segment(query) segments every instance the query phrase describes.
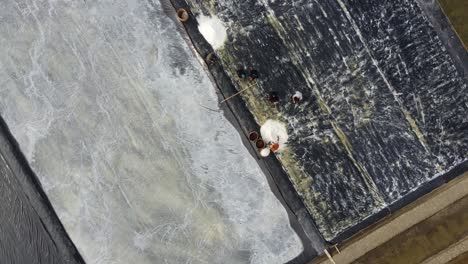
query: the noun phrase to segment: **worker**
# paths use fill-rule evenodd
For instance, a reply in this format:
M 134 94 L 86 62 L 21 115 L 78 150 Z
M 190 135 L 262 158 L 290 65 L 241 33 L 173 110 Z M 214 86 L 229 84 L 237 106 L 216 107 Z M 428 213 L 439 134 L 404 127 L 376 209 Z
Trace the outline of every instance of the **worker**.
M 270 150 L 274 152 L 278 150 L 279 148 L 279 143 L 272 143 L 270 146 Z
M 268 99 L 271 103 L 275 103 L 279 102 L 280 99 L 277 93 L 275 92 L 270 92 L 268 95 Z
M 302 101 L 303 97 L 301 92 L 297 91 L 296 91 L 294 95 L 292 97 L 292 101 L 294 104 L 298 104 Z
M 246 79 L 247 77 L 247 73 L 245 69 L 241 68 L 237 70 L 237 74 L 240 79 Z
M 251 81 L 255 80 L 259 77 L 258 72 L 257 70 L 253 69 L 252 69 L 249 74 L 249 78 Z

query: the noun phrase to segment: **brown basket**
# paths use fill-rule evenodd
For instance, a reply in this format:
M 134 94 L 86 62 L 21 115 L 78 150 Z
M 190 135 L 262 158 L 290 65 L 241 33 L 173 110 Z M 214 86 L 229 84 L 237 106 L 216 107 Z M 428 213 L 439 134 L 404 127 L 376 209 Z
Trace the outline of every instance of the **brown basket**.
M 253 131 L 249 133 L 249 140 L 251 141 L 255 141 L 259 138 L 259 134 L 255 131 Z
M 258 149 L 262 149 L 265 148 L 266 144 L 262 139 L 257 139 L 255 143 L 255 144 Z
M 189 15 L 187 11 L 185 9 L 181 8 L 179 10 L 178 8 L 177 15 L 177 19 L 178 17 L 179 21 L 184 22 L 188 21 L 189 17 Z

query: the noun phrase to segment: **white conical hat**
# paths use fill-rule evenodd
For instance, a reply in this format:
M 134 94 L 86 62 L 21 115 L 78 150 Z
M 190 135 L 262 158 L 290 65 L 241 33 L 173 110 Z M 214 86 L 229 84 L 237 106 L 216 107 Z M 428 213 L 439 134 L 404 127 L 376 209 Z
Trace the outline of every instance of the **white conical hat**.
M 279 149 L 277 150 L 281 150 L 285 145 L 288 139 L 288 135 L 287 131 L 286 126 L 285 124 L 279 121 L 269 119 L 261 126 L 260 131 L 263 140 L 267 143 L 278 143 L 279 145 Z

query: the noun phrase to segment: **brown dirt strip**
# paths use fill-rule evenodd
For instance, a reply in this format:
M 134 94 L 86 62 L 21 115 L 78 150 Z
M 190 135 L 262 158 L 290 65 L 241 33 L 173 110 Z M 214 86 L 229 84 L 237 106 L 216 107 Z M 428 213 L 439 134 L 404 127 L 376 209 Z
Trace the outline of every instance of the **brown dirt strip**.
M 402 209 L 397 213 L 387 218 L 373 226 L 365 230 L 360 234 L 339 246 L 341 254 L 335 251 L 331 252 L 334 260 L 337 264 L 351 263 L 366 255 L 369 252 L 375 249 L 416 225 L 429 218 L 468 195 L 468 172 L 467 172 L 448 183 L 422 197 L 413 203 Z M 325 257 L 321 257 L 310 264 L 331 264 L 332 262 Z

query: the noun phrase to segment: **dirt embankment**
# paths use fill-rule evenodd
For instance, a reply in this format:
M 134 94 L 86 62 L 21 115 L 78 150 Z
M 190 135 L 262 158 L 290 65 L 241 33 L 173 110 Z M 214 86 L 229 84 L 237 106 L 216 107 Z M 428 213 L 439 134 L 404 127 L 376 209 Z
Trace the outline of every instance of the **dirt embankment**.
M 380 223 L 340 246 L 340 252 L 331 252 L 334 260 L 337 264 L 352 263 L 399 263 L 410 264 L 423 263 L 427 264 L 434 263 L 446 263 L 450 261 L 457 261 L 459 255 L 463 260 L 463 255 L 468 249 L 467 245 L 468 225 L 468 171 L 463 175 L 417 200 L 416 202 L 404 208 L 398 213 L 386 219 Z M 323 256 L 310 264 L 318 264 L 333 263 Z

